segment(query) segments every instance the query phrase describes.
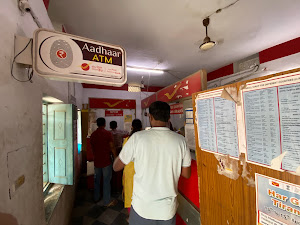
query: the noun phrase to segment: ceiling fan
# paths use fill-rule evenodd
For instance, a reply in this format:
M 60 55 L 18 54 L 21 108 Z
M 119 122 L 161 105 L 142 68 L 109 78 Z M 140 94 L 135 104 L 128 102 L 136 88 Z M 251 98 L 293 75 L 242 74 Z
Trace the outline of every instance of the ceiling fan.
M 216 42 L 215 41 L 211 41 L 210 37 L 208 35 L 207 28 L 209 24 L 210 20 L 210 18 L 208 17 L 203 20 L 203 25 L 205 26 L 206 30 L 206 36 L 203 41 L 203 43 L 199 46 L 199 50 L 200 49 L 204 51 L 208 50 L 212 48 L 216 45 Z

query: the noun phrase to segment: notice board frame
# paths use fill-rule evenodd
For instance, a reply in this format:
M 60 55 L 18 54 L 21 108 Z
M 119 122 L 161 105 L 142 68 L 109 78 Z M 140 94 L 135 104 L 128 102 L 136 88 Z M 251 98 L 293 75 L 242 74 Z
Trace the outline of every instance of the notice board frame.
M 237 179 L 232 179 L 218 173 L 218 167 L 220 164 L 215 155 L 209 152 L 203 151 L 199 148 L 197 123 L 194 120 L 195 133 L 197 166 L 199 183 L 200 205 L 201 224 L 210 225 L 220 224 L 251 225 L 256 224 L 256 206 L 255 173 L 257 173 L 284 181 L 300 185 L 300 180 L 299 176 L 290 173 L 286 171 L 279 171 L 255 164 L 245 162 L 245 153 L 241 154 L 238 161 L 238 170 L 237 172 L 239 175 Z M 300 72 L 300 68 L 262 77 L 236 83 L 204 91 L 198 92 L 193 94 L 193 101 L 194 117 L 195 119 L 196 108 L 195 101 L 198 94 L 207 92 L 223 88 L 236 88 L 238 92 L 242 86 L 250 82 L 268 79 L 273 77 L 291 73 Z M 229 163 L 237 160 L 228 158 Z

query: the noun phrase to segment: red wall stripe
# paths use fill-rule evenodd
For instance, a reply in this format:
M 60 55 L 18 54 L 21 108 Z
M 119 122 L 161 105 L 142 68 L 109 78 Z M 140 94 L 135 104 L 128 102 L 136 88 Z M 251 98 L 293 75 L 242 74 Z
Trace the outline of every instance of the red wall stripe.
M 300 37 L 297 38 L 289 41 L 272 47 L 267 49 L 260 52 L 259 53 L 260 64 L 267 62 L 280 58 L 294 54 L 299 53 L 300 51 Z M 231 64 L 224 67 L 218 69 L 207 74 L 207 80 L 209 81 L 222 77 L 233 74 L 234 73 L 233 68 L 233 64 Z
M 83 88 L 90 88 L 99 89 L 116 90 L 126 90 L 127 92 L 128 88 L 128 84 L 126 84 L 120 87 L 106 86 L 102 85 L 88 84 L 82 84 Z M 143 92 L 156 92 L 162 89 L 164 87 L 149 86 L 148 89 L 146 85 L 144 89 L 143 87 L 141 90 Z
M 209 73 L 207 75 L 207 81 L 213 80 L 218 78 L 223 77 L 228 75 L 233 74 L 233 64 L 231 64 L 226 66 L 225 66 Z
M 49 4 L 49 1 L 51 0 L 43 0 L 45 6 L 48 11 Z
M 132 99 L 117 99 L 99 98 L 89 98 L 89 108 L 96 108 L 109 109 L 107 108 L 114 109 L 136 109 L 136 100 Z
M 262 64 L 263 63 L 274 60 L 280 58 L 290 55 L 300 52 L 300 37 L 289 41 L 275 46 L 262 51 L 259 54 L 260 63 Z

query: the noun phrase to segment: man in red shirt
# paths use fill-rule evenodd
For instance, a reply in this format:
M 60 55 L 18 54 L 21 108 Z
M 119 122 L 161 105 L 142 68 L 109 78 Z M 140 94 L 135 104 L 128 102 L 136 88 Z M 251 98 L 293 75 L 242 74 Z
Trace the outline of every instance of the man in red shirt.
M 104 118 L 98 118 L 97 123 L 98 129 L 92 133 L 90 141 L 91 141 L 91 145 L 94 157 L 94 167 L 95 171 L 94 178 L 94 201 L 96 202 L 100 200 L 100 179 L 103 174 L 103 202 L 105 206 L 112 206 L 116 204 L 116 200 L 111 200 L 111 188 L 110 183 L 112 175 L 112 162 L 111 153 L 116 159 L 117 155 L 114 147 L 112 134 L 109 131 L 105 130 L 106 122 Z

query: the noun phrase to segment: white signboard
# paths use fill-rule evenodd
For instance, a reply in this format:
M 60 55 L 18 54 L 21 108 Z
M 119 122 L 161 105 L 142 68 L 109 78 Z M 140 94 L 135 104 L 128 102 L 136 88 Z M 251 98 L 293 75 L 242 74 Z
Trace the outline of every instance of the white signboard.
M 269 177 L 256 173 L 256 199 L 257 225 L 293 225 L 300 224 L 300 186 L 280 180 Z
M 33 64 L 34 71 L 42 76 L 50 79 L 63 80 L 75 82 L 89 83 L 114 86 L 121 86 L 126 83 L 127 79 L 126 70 L 126 60 L 125 51 L 122 47 L 80 37 L 64 33 L 42 29 L 37 29 L 34 35 Z

